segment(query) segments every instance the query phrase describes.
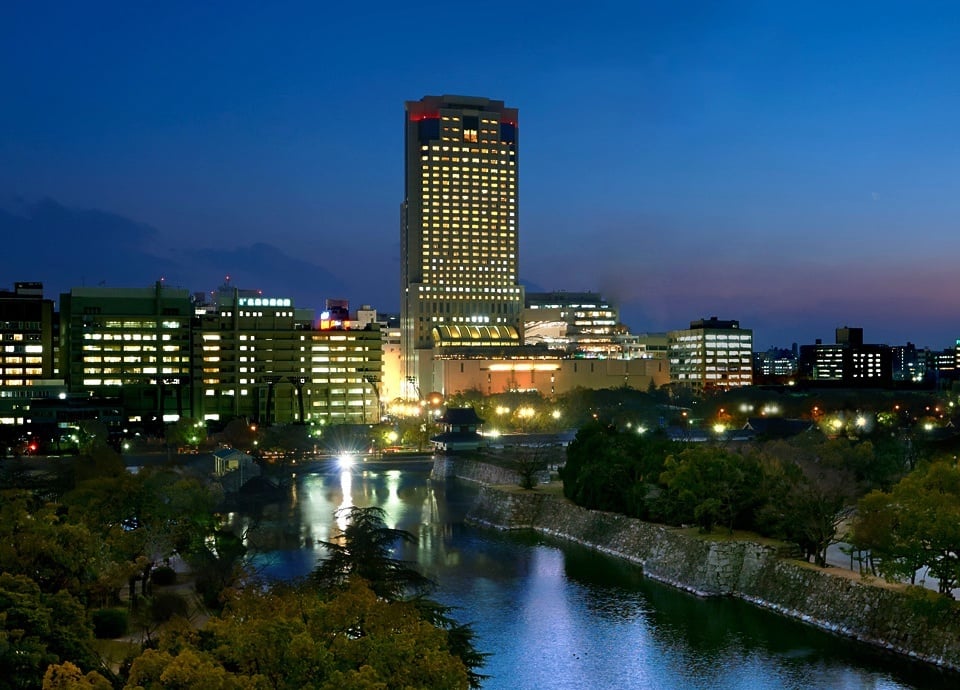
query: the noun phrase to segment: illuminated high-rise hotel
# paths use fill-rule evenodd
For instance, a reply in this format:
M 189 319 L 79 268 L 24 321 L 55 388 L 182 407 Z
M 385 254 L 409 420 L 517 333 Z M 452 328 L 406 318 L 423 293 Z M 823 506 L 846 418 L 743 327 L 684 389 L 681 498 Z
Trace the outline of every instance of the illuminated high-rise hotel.
M 401 316 L 403 363 L 407 397 L 422 396 L 433 389 L 433 356 L 456 349 L 497 348 L 520 345 L 520 320 L 525 296 L 518 280 L 518 136 L 517 109 L 505 107 L 503 102 L 481 98 L 444 95 L 405 103 L 405 196 L 401 211 Z

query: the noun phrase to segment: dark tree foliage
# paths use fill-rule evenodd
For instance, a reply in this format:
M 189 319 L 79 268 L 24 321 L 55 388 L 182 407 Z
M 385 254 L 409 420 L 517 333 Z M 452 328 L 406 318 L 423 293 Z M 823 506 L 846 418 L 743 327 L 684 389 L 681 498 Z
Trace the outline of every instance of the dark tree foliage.
M 54 594 L 44 594 L 33 580 L 25 576 L 0 573 L 0 667 L 3 671 L 0 687 L 23 688 L 40 688 L 44 671 L 48 664 L 70 659 L 86 671 L 99 667 L 99 660 L 93 649 L 92 628 L 80 603 L 64 590 Z
M 859 548 L 869 550 L 872 563 L 885 576 L 893 579 L 912 578 L 920 567 L 927 566 L 930 575 L 938 579 L 940 593 L 949 597 L 960 584 L 960 470 L 954 458 L 930 463 L 924 463 L 897 483 L 889 492 L 873 491 L 859 502 L 859 512 L 854 525 L 854 542 Z
M 341 586 L 354 577 L 362 578 L 378 596 L 390 600 L 399 600 L 409 595 L 421 595 L 432 589 L 435 584 L 404 561 L 392 557 L 393 546 L 399 542 L 415 543 L 415 537 L 407 531 L 385 527 L 385 510 L 378 507 L 353 507 L 338 511 L 338 517 L 345 516 L 348 524 L 339 542 L 319 542 L 328 551 L 328 557 L 316 567 L 311 577 L 321 588 L 328 589 Z
M 319 542 L 330 554 L 312 573 L 311 580 L 323 590 L 342 590 L 351 580 L 362 579 L 376 595 L 388 601 L 412 601 L 422 617 L 433 625 L 446 631 L 450 651 L 461 659 L 468 671 L 471 687 L 478 688 L 485 677 L 477 671 L 484 663 L 487 655 L 477 651 L 473 644 L 475 634 L 471 626 L 457 623 L 451 616 L 452 609 L 428 598 L 427 594 L 436 587 L 436 583 L 420 573 L 408 563 L 392 556 L 393 547 L 400 542 L 415 543 L 415 537 L 408 531 L 388 528 L 385 523 L 386 512 L 377 506 L 354 507 L 344 510 L 348 524 L 339 542 Z
M 622 513 L 641 518 L 651 517 L 652 502 L 650 498 L 664 465 L 665 457 L 675 449 L 675 443 L 658 434 L 643 436 L 635 432 L 622 432 L 613 426 L 594 422 L 582 428 L 568 447 L 566 464 L 560 471 L 566 497 L 585 507 Z
M 716 525 L 751 531 L 796 543 L 807 558 L 824 567 L 827 548 L 841 538 L 839 532 L 857 497 L 873 486 L 884 486 L 902 473 L 909 447 L 897 439 L 878 439 L 877 443 L 842 438 L 828 439 L 816 432 L 788 440 L 767 441 L 734 451 L 718 446 L 675 443 L 659 435 L 624 432 L 611 425 L 594 422 L 581 428 L 567 452 L 567 463 L 560 473 L 566 497 L 583 506 L 671 524 L 697 524 L 706 533 Z
M 736 528 L 749 528 L 754 525 L 753 511 L 760 499 L 757 492 L 761 484 L 759 463 L 752 456 L 741 456 L 718 448 L 698 446 L 689 448 L 667 458 L 660 480 L 666 490 L 660 498 L 664 513 L 672 517 L 672 522 L 696 522 L 704 532 L 710 532 L 715 524 L 722 524 L 731 532 Z

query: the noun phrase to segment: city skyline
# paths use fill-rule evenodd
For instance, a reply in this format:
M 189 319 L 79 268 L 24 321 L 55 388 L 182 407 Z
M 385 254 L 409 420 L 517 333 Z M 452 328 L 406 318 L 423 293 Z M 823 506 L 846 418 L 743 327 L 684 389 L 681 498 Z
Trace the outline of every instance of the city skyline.
M 561 2 L 549 16 L 523 5 L 486 19 L 467 16 L 467 8 L 445 8 L 455 16 L 404 8 L 375 13 L 288 3 L 275 7 L 105 6 L 100 10 L 39 2 L 7 11 L 0 70 L 12 106 L 0 114 L 0 229 L 7 247 L 0 264 L 5 289 L 22 280 L 43 280 L 49 298 L 79 285 L 147 286 L 160 277 L 193 290 L 213 290 L 229 273 L 236 284 L 294 298 L 300 306 L 319 308 L 325 298 L 340 297 L 399 313 L 400 279 L 396 213 L 403 196 L 402 135 L 397 126 L 404 102 L 437 92 L 498 98 L 521 110 L 524 142 L 519 275 L 529 290 L 597 291 L 620 304 L 624 322 L 635 332 L 669 330 L 714 314 L 754 330 L 757 349 L 832 339 L 835 327 L 863 326 L 866 341 L 942 348 L 954 343 L 956 299 L 950 262 L 960 243 L 951 222 L 960 212 L 958 137 L 953 121 L 960 95 L 950 76 L 959 59 L 952 42 L 960 12 L 950 5 L 851 4 L 784 7 L 605 3 L 584 14 Z M 452 41 L 433 39 L 454 24 L 461 28 Z

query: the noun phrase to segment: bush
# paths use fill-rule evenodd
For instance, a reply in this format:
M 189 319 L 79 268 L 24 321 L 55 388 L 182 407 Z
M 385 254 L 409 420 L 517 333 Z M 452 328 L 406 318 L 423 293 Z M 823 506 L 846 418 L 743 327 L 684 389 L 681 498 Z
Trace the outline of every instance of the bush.
M 151 580 L 154 585 L 161 586 L 166 586 L 175 585 L 177 578 L 177 574 L 174 569 L 168 566 L 160 566 L 152 570 L 151 575 Z
M 909 608 L 918 615 L 926 619 L 933 625 L 944 623 L 960 613 L 960 604 L 951 598 L 920 586 L 908 586 L 907 591 L 907 600 Z
M 174 592 L 160 592 L 151 598 L 149 606 L 150 616 L 153 621 L 157 623 L 162 623 L 167 621 L 176 616 L 186 617 L 189 611 L 188 603 L 184 597 L 178 593 Z
M 123 608 L 107 608 L 95 610 L 91 613 L 91 617 L 94 629 L 95 636 L 99 639 L 110 639 L 120 637 L 127 633 L 129 625 L 129 616 L 127 610 Z

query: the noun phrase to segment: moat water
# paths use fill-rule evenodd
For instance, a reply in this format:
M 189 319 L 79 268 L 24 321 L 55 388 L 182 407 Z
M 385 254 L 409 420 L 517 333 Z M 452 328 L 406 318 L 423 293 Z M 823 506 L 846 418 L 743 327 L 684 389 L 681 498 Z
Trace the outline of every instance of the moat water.
M 246 528 L 251 566 L 264 577 L 286 579 L 305 576 L 326 553 L 316 542 L 337 536 L 340 527 L 335 512 L 342 507 L 376 505 L 386 510 L 388 525 L 416 535 L 417 546 L 398 546 L 397 557 L 410 561 L 440 585 L 433 598 L 456 607 L 455 618 L 473 624 L 478 649 L 488 653 L 486 689 L 654 688 L 658 690 L 698 688 L 958 688 L 958 677 L 914 664 L 732 599 L 701 599 L 644 578 L 637 567 L 579 546 L 530 534 L 507 533 L 463 524 L 478 487 L 455 479 L 431 481 L 429 462 L 362 463 L 343 470 L 333 460 L 296 477 L 281 500 L 265 504 L 249 502 L 231 517 L 238 528 Z

